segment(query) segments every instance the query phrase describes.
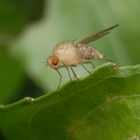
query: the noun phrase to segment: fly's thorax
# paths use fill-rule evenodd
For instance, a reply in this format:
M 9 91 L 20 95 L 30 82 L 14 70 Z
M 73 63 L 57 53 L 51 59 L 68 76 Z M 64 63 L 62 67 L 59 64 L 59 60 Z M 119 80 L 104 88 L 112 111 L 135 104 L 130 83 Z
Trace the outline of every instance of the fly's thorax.
M 87 44 L 77 44 L 77 48 L 78 48 L 82 59 L 84 60 L 93 59 L 102 59 L 103 58 L 103 54 L 96 49 L 91 46 Z
M 59 59 L 61 64 L 64 65 L 75 65 L 79 64 L 81 60 L 81 56 L 79 51 L 76 46 L 76 44 L 69 42 L 65 43 L 59 43 L 59 45 L 56 45 L 58 46 L 54 49 L 54 53 L 57 57 L 58 56 Z

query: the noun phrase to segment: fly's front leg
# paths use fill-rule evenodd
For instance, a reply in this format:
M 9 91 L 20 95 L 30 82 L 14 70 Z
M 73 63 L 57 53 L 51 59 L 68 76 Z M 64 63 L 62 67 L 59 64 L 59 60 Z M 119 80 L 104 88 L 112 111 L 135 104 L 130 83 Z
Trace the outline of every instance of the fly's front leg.
M 74 76 L 74 80 L 79 80 L 80 78 L 75 72 L 73 68 L 72 67 L 71 65 L 70 68 Z
M 57 89 L 59 89 L 62 81 L 62 76 L 60 72 L 59 73 L 58 69 L 55 69 L 59 75 L 60 76 L 59 81 L 59 83 Z

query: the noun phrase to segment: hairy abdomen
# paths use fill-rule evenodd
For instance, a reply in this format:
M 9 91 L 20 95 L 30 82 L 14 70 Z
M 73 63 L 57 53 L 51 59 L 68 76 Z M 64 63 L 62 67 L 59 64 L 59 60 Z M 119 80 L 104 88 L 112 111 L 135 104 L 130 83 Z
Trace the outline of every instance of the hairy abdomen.
M 80 52 L 81 56 L 81 57 L 83 60 L 96 59 L 102 59 L 103 58 L 103 54 L 101 53 L 97 50 L 91 46 L 90 45 L 82 44 L 78 44 L 78 48 Z

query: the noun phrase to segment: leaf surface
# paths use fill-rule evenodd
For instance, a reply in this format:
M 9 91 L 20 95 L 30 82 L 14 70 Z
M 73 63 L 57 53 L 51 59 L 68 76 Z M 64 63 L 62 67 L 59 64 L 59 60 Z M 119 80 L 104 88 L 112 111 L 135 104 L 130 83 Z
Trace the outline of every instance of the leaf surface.
M 118 68 L 114 65 L 110 63 L 107 63 L 95 69 L 93 73 L 89 76 L 81 80 L 69 83 L 64 86 L 58 91 L 53 92 L 33 100 L 28 97 L 22 100 L 12 104 L 4 106 L 1 105 L 0 112 L 0 125 L 1 133 L 9 140 L 23 140 L 27 139 L 34 140 L 70 140 L 103 140 L 101 139 L 108 140 L 108 139 L 115 140 L 125 140 L 140 136 L 140 65 L 130 67 L 126 67 Z

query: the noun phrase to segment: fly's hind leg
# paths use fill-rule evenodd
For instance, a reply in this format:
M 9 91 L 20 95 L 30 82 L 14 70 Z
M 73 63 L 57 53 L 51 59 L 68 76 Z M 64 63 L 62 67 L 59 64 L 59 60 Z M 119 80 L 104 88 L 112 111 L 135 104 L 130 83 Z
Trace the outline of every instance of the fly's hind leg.
M 92 73 L 86 68 L 84 64 L 81 63 L 81 66 L 90 74 Z
M 93 62 L 92 61 L 88 61 L 87 63 L 86 61 L 86 64 L 90 64 L 93 68 L 94 70 L 95 68 L 95 66 Z
M 92 65 L 93 69 L 95 69 L 95 65 L 92 61 L 88 62 Z
M 74 80 L 79 80 L 80 78 L 75 72 L 73 68 L 72 67 L 71 65 L 70 68 L 74 76 Z
M 107 62 L 116 63 L 114 61 L 109 59 L 103 58 L 101 59 L 99 59 L 104 61 Z
M 103 61 L 112 63 L 115 68 L 117 64 L 112 60 L 104 58 L 103 58 L 99 60 L 103 60 Z

